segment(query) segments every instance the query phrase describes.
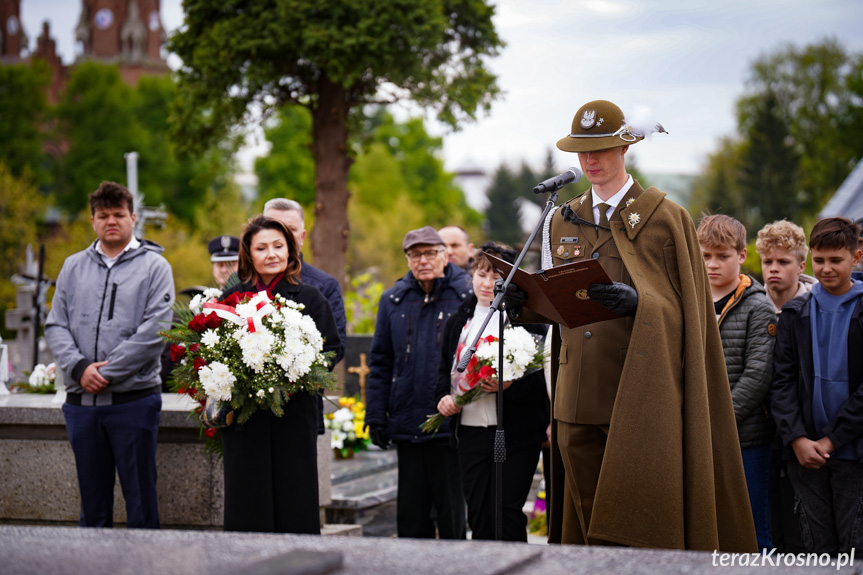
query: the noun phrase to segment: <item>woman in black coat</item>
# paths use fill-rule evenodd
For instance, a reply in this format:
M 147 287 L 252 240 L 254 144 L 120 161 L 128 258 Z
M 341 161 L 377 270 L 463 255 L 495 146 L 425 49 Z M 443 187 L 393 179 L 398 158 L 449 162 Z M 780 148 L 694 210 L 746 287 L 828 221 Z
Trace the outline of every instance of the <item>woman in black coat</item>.
M 320 534 L 317 464 L 317 429 L 320 416 L 316 399 L 311 393 L 296 393 L 284 405 L 284 416 L 278 417 L 268 410 L 259 410 L 244 424 L 222 429 L 223 460 L 225 489 L 224 530 L 229 531 L 247 531 Z M 258 216 L 249 222 L 242 236 L 239 257 L 239 275 L 242 283 L 224 293 L 223 298 L 235 292 L 258 292 L 264 290 L 304 305 L 303 313 L 311 317 L 324 338 L 323 352 L 338 351 L 340 341 L 335 321 L 329 303 L 317 289 L 299 282 L 301 262 L 294 236 L 278 221 Z
M 450 424 L 451 436 L 457 448 L 465 496 L 468 506 L 468 519 L 473 539 L 495 539 L 495 487 L 494 438 L 497 424 L 496 393 L 489 393 L 460 410 L 456 407 L 451 393 L 453 372 L 462 351 L 470 345 L 487 314 L 494 295 L 494 283 L 499 277 L 487 259 L 481 255 L 474 259 L 471 270 L 474 293 L 445 324 L 436 390 L 437 411 L 452 418 Z M 526 517 L 522 510 L 528 496 L 549 422 L 550 408 L 543 370 L 538 370 L 515 381 L 503 383 L 503 417 L 507 453 L 503 468 L 503 540 L 527 542 Z M 482 246 L 482 250 L 510 262 L 514 260 L 515 252 L 506 246 L 491 242 Z M 498 335 L 499 319 L 496 312 L 481 336 Z M 522 326 L 532 333 L 545 334 L 547 326 Z M 497 390 L 497 382 L 483 385 L 487 391 Z

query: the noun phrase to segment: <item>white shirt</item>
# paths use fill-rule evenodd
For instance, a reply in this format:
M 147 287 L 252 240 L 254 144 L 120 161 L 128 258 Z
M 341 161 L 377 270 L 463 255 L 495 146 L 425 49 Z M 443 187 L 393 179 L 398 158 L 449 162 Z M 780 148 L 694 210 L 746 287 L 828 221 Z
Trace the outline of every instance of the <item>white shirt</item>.
M 103 261 L 109 269 L 115 264 L 120 257 L 129 250 L 138 248 L 140 244 L 139 240 L 132 235 L 132 238 L 122 251 L 118 253 L 114 258 L 110 257 L 105 254 L 101 247 L 101 241 L 97 243 L 96 250 L 101 256 Z
M 461 413 L 460 424 L 475 427 L 488 427 L 497 425 L 496 394 L 484 394 L 478 399 L 464 407 Z M 473 341 L 477 332 L 488 314 L 490 307 L 477 305 L 472 319 L 465 327 L 463 333 L 465 345 L 469 346 Z M 483 337 L 490 335 L 497 337 L 499 330 L 499 312 L 495 312 L 483 333 Z
M 592 193 L 593 205 L 593 213 L 595 223 L 599 224 L 600 220 L 600 212 L 598 206 L 600 203 L 604 203 L 610 206 L 607 211 L 606 216 L 609 222 L 614 211 L 622 200 L 628 190 L 634 182 L 633 178 L 630 174 L 627 180 L 621 189 L 610 198 L 604 202 L 596 193 Z

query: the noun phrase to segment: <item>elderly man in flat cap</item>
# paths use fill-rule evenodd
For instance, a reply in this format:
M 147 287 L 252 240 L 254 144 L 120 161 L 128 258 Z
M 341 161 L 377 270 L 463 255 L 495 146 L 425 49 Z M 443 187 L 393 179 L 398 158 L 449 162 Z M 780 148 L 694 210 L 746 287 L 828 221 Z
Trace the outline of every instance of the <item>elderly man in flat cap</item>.
M 435 538 L 436 532 L 431 510 L 436 509 L 437 533 L 441 539 L 465 539 L 465 502 L 462 490 L 457 453 L 450 445 L 449 432 L 446 422 L 435 436 L 422 432 L 419 428 L 429 415 L 437 412 L 434 397 L 443 328 L 447 320 L 472 293 L 464 270 L 447 261 L 445 244 L 433 227 L 427 226 L 406 233 L 403 244 L 409 271 L 381 296 L 370 355 L 370 371 L 367 392 L 366 419 L 372 441 L 384 450 L 391 440 L 398 450 L 397 532 L 399 537 Z
M 552 448 L 553 453 L 549 538 L 551 542 L 730 551 L 757 551 L 721 343 L 707 277 L 693 222 L 687 211 L 655 188 L 644 189 L 626 172 L 625 157 L 630 147 L 653 131 L 665 131 L 658 124 L 644 130 L 634 127 L 615 104 L 602 100 L 585 103 L 575 115 L 570 133 L 556 144 L 560 150 L 576 153 L 591 188 L 548 215 L 542 246 L 542 267 L 546 269 L 585 258 L 598 259 L 614 284 L 589 286 L 588 296 L 621 317 L 570 329 L 558 324 L 553 331 Z M 514 288 L 504 298 L 511 316 L 529 324 L 544 319 L 530 309 L 518 310 L 524 295 Z

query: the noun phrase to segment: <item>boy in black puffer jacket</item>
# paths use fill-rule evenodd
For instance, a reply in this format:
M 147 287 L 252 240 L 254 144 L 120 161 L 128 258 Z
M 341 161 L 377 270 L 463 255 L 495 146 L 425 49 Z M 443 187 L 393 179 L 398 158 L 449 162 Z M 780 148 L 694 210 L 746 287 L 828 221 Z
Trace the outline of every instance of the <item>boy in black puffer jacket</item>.
M 749 275 L 739 273 L 746 256 L 746 230 L 740 222 L 727 215 L 704 216 L 697 230 L 711 288 L 725 356 L 748 490 L 759 548 L 772 549 L 770 476 L 774 430 L 766 405 L 772 377 L 772 362 L 776 331 L 776 317 L 763 286 Z

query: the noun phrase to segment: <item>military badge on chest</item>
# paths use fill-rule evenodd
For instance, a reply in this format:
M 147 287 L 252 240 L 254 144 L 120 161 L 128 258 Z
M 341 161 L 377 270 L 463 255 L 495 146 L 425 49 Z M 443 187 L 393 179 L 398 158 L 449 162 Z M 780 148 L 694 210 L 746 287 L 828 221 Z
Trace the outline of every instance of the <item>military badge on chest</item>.
M 577 244 L 579 238 L 576 236 L 560 237 L 560 244 L 557 249 L 556 252 L 558 256 L 564 258 L 581 256 L 581 246 Z

